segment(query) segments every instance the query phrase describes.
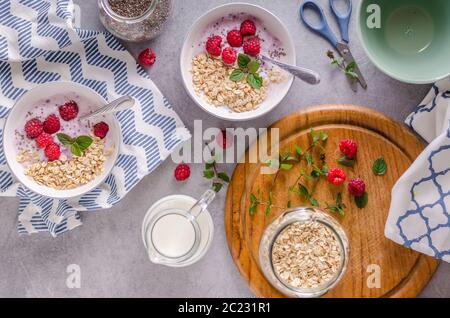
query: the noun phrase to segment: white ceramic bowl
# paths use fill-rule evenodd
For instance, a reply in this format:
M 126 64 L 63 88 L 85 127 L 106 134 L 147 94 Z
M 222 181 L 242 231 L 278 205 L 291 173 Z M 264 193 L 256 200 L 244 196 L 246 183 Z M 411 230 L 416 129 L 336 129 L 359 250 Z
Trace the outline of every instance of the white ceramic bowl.
M 185 88 L 190 96 L 202 109 L 215 116 L 226 120 L 235 121 L 241 121 L 254 119 L 267 113 L 276 107 L 283 99 L 287 94 L 293 82 L 293 77 L 289 75 L 289 79 L 280 84 L 272 85 L 265 101 L 259 105 L 258 109 L 242 113 L 234 112 L 225 106 L 221 107 L 217 107 L 208 103 L 203 97 L 196 94 L 193 88 L 191 71 L 192 67 L 191 63 L 192 59 L 196 54 L 200 53 L 198 44 L 205 40 L 202 36 L 208 27 L 229 14 L 244 13 L 261 21 L 270 33 L 281 42 L 286 54 L 279 60 L 292 64 L 296 64 L 296 56 L 294 43 L 286 26 L 273 14 L 260 6 L 244 3 L 231 3 L 214 8 L 207 12 L 196 21 L 191 28 L 184 42 L 181 54 L 180 63 L 182 77 Z
M 18 152 L 15 142 L 15 138 L 9 138 L 14 136 L 16 129 L 23 129 L 26 113 L 38 101 L 49 97 L 56 94 L 71 93 L 76 93 L 87 98 L 91 102 L 99 107 L 105 106 L 106 102 L 103 98 L 94 91 L 82 85 L 71 82 L 53 82 L 40 85 L 34 88 L 22 96 L 16 103 L 12 109 L 5 123 L 3 139 L 3 147 L 7 162 L 11 170 L 20 183 L 29 189 L 43 196 L 60 199 L 66 199 L 80 196 L 92 190 L 101 184 L 110 173 L 114 166 L 118 156 L 121 139 L 120 127 L 114 115 L 109 114 L 99 118 L 99 121 L 104 121 L 109 125 L 110 129 L 107 138 L 108 138 L 107 145 L 114 147 L 113 154 L 106 159 L 104 172 L 89 183 L 74 189 L 66 190 L 58 190 L 37 184 L 34 180 L 24 174 L 24 166 L 16 160 Z M 80 105 L 80 113 L 83 113 L 82 105 Z

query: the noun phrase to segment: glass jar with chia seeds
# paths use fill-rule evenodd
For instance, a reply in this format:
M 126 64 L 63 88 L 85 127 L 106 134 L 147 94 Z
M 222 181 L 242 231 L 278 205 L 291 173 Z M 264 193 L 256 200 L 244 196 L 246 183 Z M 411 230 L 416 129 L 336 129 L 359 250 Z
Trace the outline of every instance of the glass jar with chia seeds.
M 100 19 L 104 26 L 115 36 L 125 41 L 138 42 L 146 41 L 154 38 L 159 35 L 170 16 L 172 11 L 172 0 L 98 0 Z

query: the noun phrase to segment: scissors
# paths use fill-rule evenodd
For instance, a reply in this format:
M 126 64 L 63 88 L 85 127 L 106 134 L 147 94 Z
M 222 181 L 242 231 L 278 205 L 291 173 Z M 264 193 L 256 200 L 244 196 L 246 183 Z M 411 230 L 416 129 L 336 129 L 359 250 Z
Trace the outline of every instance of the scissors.
M 336 49 L 345 61 L 347 65 L 355 61 L 355 72 L 358 76 L 358 81 L 363 88 L 367 89 L 367 84 L 352 54 L 348 45 L 349 41 L 349 25 L 352 12 L 352 0 L 346 0 L 348 9 L 346 13 L 340 13 L 336 8 L 333 0 L 329 0 L 331 9 L 338 23 L 343 41 L 340 42 L 330 28 L 323 10 L 315 1 L 310 0 L 304 2 L 300 7 L 300 16 L 306 26 L 330 42 Z M 308 8 L 316 12 L 319 16 L 319 25 L 314 25 L 308 21 L 305 15 L 305 9 Z

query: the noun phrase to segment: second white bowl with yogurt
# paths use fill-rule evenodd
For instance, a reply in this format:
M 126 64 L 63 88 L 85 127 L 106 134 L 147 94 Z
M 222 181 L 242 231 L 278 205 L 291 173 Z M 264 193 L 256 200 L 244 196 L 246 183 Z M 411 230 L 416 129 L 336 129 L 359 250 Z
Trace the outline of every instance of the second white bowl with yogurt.
M 286 26 L 273 14 L 260 6 L 243 3 L 231 3 L 213 9 L 202 16 L 194 23 L 185 40 L 182 51 L 180 61 L 181 71 L 184 85 L 191 98 L 203 109 L 214 116 L 231 121 L 241 121 L 254 119 L 262 116 L 272 110 L 280 103 L 290 90 L 294 78 L 290 75 L 286 75 L 288 79 L 280 83 L 269 87 L 267 96 L 263 102 L 255 109 L 244 112 L 236 112 L 225 106 L 218 107 L 211 104 L 204 98 L 196 93 L 193 83 L 192 66 L 192 59 L 204 50 L 205 37 L 215 32 L 220 34 L 222 23 L 224 29 L 233 28 L 233 23 L 235 24 L 234 28 L 239 28 L 239 24 L 246 19 L 252 19 L 256 24 L 261 38 L 261 53 L 267 55 L 277 55 L 276 58 L 283 62 L 291 64 L 296 64 L 296 56 L 294 43 Z M 237 21 L 233 21 L 234 16 L 238 17 Z M 273 49 L 276 47 L 282 50 Z

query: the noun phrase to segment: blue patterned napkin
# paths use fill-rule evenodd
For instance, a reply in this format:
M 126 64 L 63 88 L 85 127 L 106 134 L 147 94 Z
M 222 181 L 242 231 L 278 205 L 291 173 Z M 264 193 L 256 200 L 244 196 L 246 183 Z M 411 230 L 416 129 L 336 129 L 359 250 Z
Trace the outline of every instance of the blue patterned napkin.
M 132 95 L 136 100 L 137 104 L 133 109 L 121 112 L 117 116 L 123 135 L 123 142 L 117 162 L 112 172 L 101 186 L 78 198 L 69 200 L 55 200 L 39 196 L 15 181 L 6 164 L 5 158 L 0 146 L 0 196 L 16 196 L 20 197 L 18 230 L 22 234 L 29 234 L 39 232 L 47 232 L 55 236 L 81 225 L 79 211 L 89 211 L 109 208 L 118 202 L 145 176 L 151 172 L 180 144 L 191 137 L 189 133 L 177 115 L 143 69 L 136 65 L 135 60 L 113 36 L 107 33 L 75 29 L 73 25 L 73 5 L 71 0 L 0 0 L 0 128 L 4 125 L 5 118 L 17 99 L 29 90 L 41 83 L 63 80 L 76 82 L 91 88 L 109 101 L 124 95 Z
M 445 261 L 450 262 L 450 79 L 445 79 L 435 84 L 421 105 L 407 118 L 406 123 L 430 144 L 393 188 L 391 208 L 386 228 L 386 236 L 396 242 L 423 253 Z

